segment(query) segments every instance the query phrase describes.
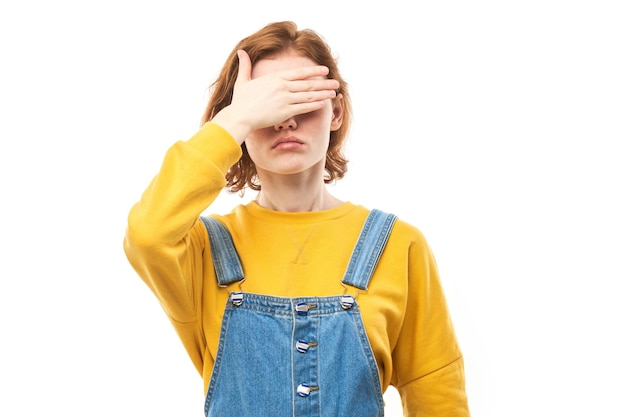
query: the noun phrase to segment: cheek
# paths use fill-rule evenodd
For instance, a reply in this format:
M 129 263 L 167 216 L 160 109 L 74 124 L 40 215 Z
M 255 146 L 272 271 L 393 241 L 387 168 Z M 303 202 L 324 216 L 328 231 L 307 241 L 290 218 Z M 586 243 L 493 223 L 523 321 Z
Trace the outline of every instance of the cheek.
M 265 133 L 265 129 L 257 129 L 249 134 L 247 138 L 243 141 L 248 149 L 256 147 L 265 140 L 269 136 Z
M 267 134 L 264 134 L 263 129 L 253 131 L 244 141 L 245 146 L 246 145 L 247 152 L 251 160 L 256 163 L 256 161 L 261 153 L 264 147 L 263 145 L 267 143 L 268 140 L 271 140 Z
M 254 140 L 246 139 L 244 142 L 248 154 L 253 160 L 257 152 L 257 148 L 255 145 L 255 144 Z

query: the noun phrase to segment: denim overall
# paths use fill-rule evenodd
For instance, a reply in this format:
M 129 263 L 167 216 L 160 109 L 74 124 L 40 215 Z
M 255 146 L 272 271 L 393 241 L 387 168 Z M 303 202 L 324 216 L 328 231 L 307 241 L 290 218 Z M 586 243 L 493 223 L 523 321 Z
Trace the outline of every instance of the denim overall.
M 316 416 L 364 417 L 383 416 L 384 407 L 378 370 L 355 297 L 346 292 L 342 295 L 321 297 L 279 297 L 232 291 L 223 316 L 218 350 L 205 401 L 205 416 L 210 417 L 271 417 Z M 365 292 L 397 217 L 377 210 L 372 210 L 364 224 L 341 283 Z M 244 280 L 243 270 L 229 231 L 216 219 L 201 217 L 209 234 L 213 259 L 219 285 L 225 287 Z

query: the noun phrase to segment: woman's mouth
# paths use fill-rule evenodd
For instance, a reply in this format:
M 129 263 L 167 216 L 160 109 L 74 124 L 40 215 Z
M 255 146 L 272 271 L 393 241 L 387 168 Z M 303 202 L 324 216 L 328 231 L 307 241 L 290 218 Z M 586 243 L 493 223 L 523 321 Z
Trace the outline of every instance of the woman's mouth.
M 298 138 L 293 136 L 289 136 L 287 137 L 282 137 L 276 140 L 272 145 L 272 149 L 281 150 L 292 150 L 301 148 L 305 143 Z

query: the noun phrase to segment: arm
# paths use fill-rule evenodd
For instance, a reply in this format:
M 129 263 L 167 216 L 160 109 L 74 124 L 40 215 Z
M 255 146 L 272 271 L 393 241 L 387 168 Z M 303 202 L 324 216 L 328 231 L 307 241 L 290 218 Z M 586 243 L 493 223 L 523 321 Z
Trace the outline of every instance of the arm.
M 294 115 L 315 110 L 323 106 L 328 99 L 335 96 L 338 81 L 315 77 L 329 73 L 325 66 L 303 67 L 270 74 L 252 80 L 252 67 L 249 56 L 243 51 L 239 51 L 239 67 L 231 104 L 223 109 L 190 140 L 176 143 L 167 153 L 161 169 L 139 201 L 130 212 L 125 242 L 126 253 L 132 265 L 155 293 L 171 319 L 182 323 L 194 320 L 193 297 L 198 291 L 192 278 L 199 275 L 204 238 L 196 235 L 205 231 L 201 228 L 193 228 L 199 215 L 206 210 L 224 187 L 226 171 L 241 157 L 241 144 L 252 130 L 273 125 Z
M 393 379 L 402 400 L 405 416 L 460 417 L 469 416 L 462 354 L 458 345 L 452 322 L 450 317 L 434 257 L 425 239 L 421 235 L 410 247 L 409 282 L 406 312 L 400 336 L 393 353 L 395 366 Z
M 241 154 L 241 148 L 226 131 L 217 125 L 209 123 L 204 126 L 188 141 L 175 143 L 167 152 L 160 170 L 129 214 L 124 247 L 128 259 L 139 275 L 155 294 L 171 320 L 186 323 L 195 320 L 197 301 L 193 298 L 200 295 L 199 289 L 201 273 L 201 259 L 205 238 L 197 235 L 204 229 L 193 227 L 199 216 L 214 200 L 225 185 L 225 174 L 228 168 L 237 161 Z
M 337 81 L 325 79 L 308 79 L 328 72 L 327 67 L 315 66 L 295 69 L 268 75 L 252 80 L 249 56 L 240 50 L 239 71 L 231 104 L 219 112 L 210 123 L 205 124 L 190 140 L 175 143 L 167 152 L 161 168 L 129 215 L 124 247 L 128 259 L 136 271 L 154 293 L 177 330 L 197 367 L 202 366 L 202 329 L 198 319 L 201 315 L 203 277 L 211 272 L 202 270 L 210 267 L 210 257 L 203 258 L 206 234 L 202 224 L 197 221 L 200 214 L 207 209 L 224 187 L 226 171 L 241 157 L 241 145 L 251 130 L 270 126 L 294 115 L 320 108 L 328 97 L 334 97 Z

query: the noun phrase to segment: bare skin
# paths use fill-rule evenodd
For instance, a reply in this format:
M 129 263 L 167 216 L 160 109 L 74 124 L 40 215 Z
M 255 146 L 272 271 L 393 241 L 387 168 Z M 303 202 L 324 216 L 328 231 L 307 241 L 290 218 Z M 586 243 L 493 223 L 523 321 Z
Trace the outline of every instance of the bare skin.
M 245 51 L 239 51 L 239 73 L 235 85 L 232 103 L 217 114 L 212 121 L 226 129 L 240 145 L 245 141 L 250 156 L 255 164 L 262 189 L 257 198 L 258 205 L 274 210 L 294 212 L 324 210 L 338 206 L 343 202 L 329 193 L 323 180 L 325 160 L 330 133 L 341 126 L 343 113 L 342 97 L 334 92 L 340 86 L 336 80 L 327 79 L 328 69 L 292 51 L 258 61 L 253 68 Z

